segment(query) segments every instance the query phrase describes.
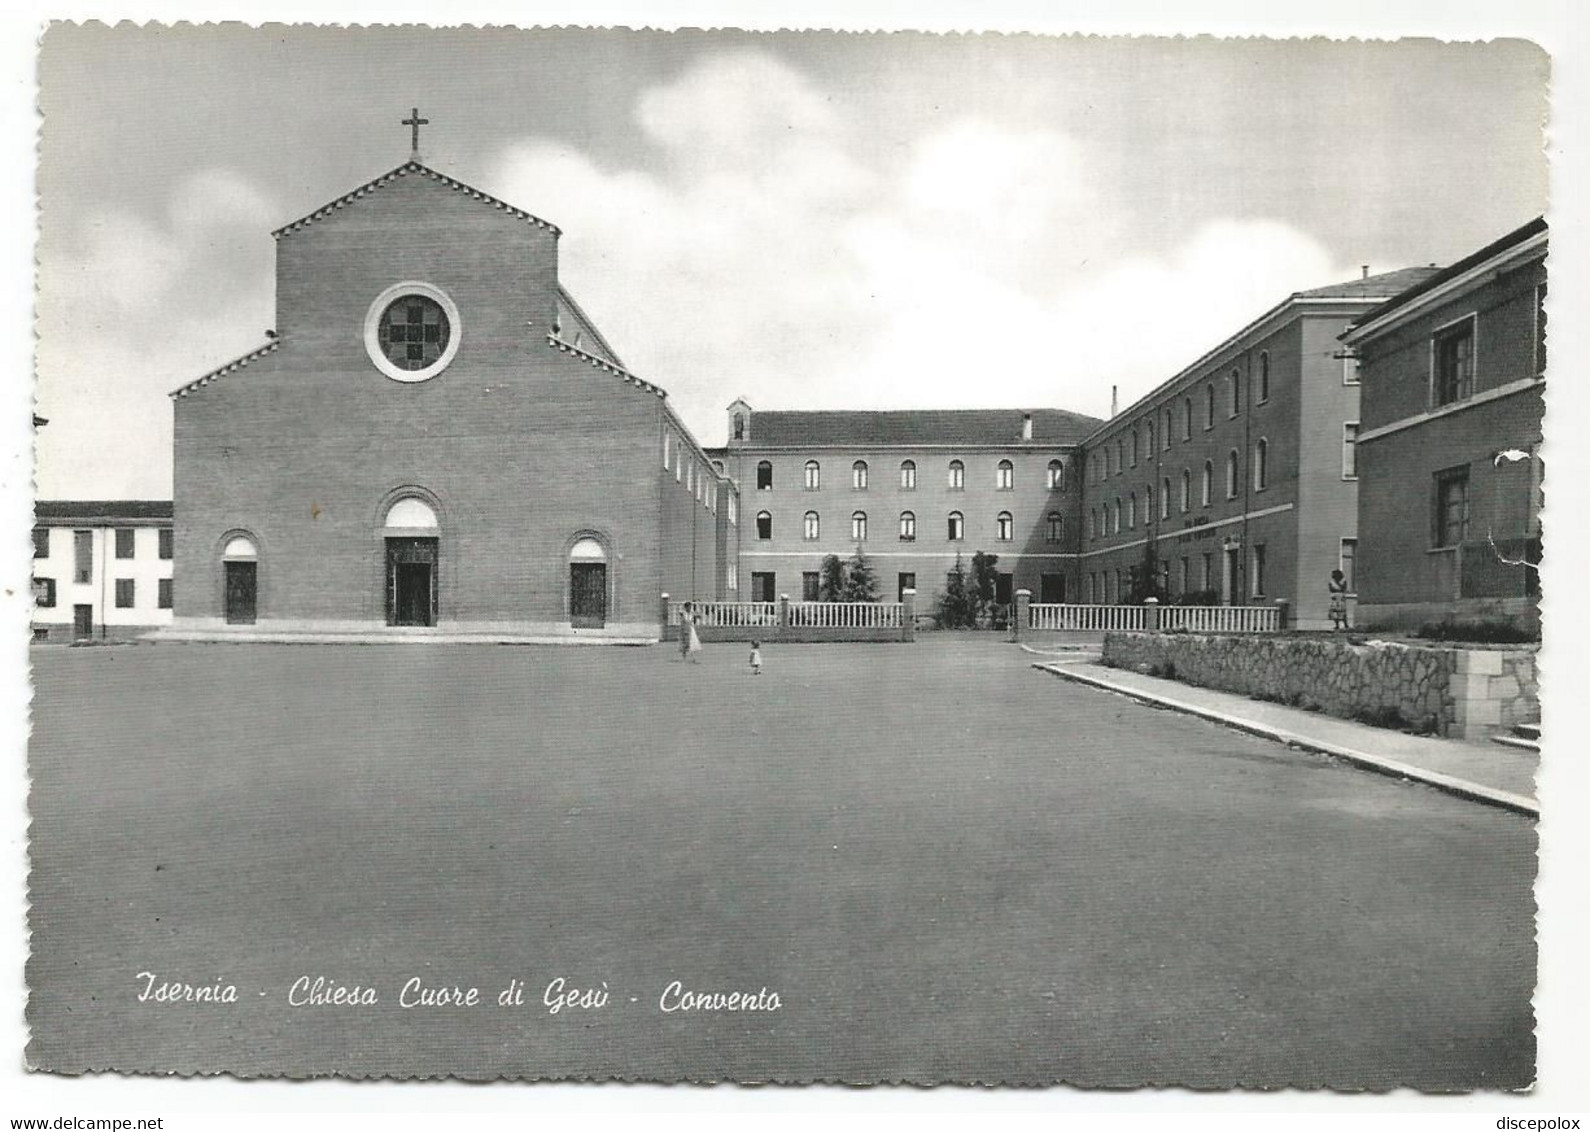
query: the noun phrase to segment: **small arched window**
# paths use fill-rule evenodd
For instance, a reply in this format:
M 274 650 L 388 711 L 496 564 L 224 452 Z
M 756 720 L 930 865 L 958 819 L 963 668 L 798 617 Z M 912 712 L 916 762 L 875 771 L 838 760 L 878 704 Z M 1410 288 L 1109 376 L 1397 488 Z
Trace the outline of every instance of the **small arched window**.
M 1050 490 L 1063 490 L 1065 483 L 1063 463 L 1059 460 L 1050 460 L 1047 467 L 1047 485 Z
M 855 511 L 852 516 L 851 539 L 857 541 L 864 541 L 867 536 L 867 517 L 864 511 Z
M 1128 494 L 1127 529 L 1135 529 L 1137 517 L 1137 497 L 1135 492 Z
M 1139 446 L 1140 440 L 1138 430 L 1134 427 L 1131 431 L 1130 435 L 1131 441 L 1130 445 L 1131 459 L 1131 466 L 1136 467 L 1139 461 Z
M 1193 408 L 1193 401 L 1191 396 L 1187 396 L 1184 400 L 1183 433 L 1182 436 L 1183 441 L 1190 441 L 1192 430 Z
M 1153 455 L 1155 447 L 1155 422 L 1151 419 L 1145 423 L 1146 435 L 1145 459 L 1151 459 Z
M 1000 460 L 996 468 L 996 490 L 1013 490 L 1013 463 L 1008 460 Z
M 819 490 L 821 481 L 820 464 L 814 460 L 808 460 L 804 466 L 804 490 Z
M 771 463 L 765 459 L 757 464 L 756 485 L 758 490 L 770 490 L 773 486 L 773 469 Z
M 744 414 L 736 413 L 733 418 L 733 439 L 738 440 L 744 440 L 746 435 L 746 419 Z
M 1259 359 L 1259 383 L 1257 401 L 1262 404 L 1270 398 L 1270 356 L 1268 351 L 1261 351 Z
M 820 539 L 820 523 L 819 514 L 815 511 L 807 511 L 804 516 L 803 525 L 803 538 L 808 541 L 814 541 Z
M 948 466 L 948 487 L 952 490 L 964 490 L 964 463 L 959 460 L 952 460 Z
M 866 490 L 868 485 L 868 464 L 862 460 L 858 460 L 853 463 L 852 470 L 852 489 L 857 490 Z
M 1212 496 L 1213 474 L 1213 468 L 1212 461 L 1206 461 L 1203 470 L 1201 497 L 1201 505 L 1206 507 L 1210 505 Z
M 1240 371 L 1234 368 L 1230 376 L 1230 400 L 1229 417 L 1234 418 L 1239 415 L 1241 406 L 1240 379 Z
M 1216 392 L 1212 383 L 1206 387 L 1205 406 L 1205 430 L 1213 428 L 1215 418 Z
M 1121 530 L 1122 508 L 1122 500 L 1118 497 L 1114 500 L 1112 514 L 1111 533 L 1115 534 L 1119 534 Z
M 1255 449 L 1253 470 L 1252 474 L 1254 491 L 1260 491 L 1265 490 L 1267 486 L 1267 439 L 1261 438 L 1257 443 Z
M 947 525 L 947 537 L 949 541 L 961 541 L 964 537 L 964 518 L 961 512 L 953 511 L 948 514 Z
M 1181 513 L 1186 513 L 1190 510 L 1191 484 L 1190 470 L 1184 469 L 1181 476 L 1181 487 L 1179 500 Z
M 899 527 L 899 536 L 902 541 L 914 541 L 916 537 L 916 519 L 914 513 L 910 511 L 905 511 L 900 514 Z
M 668 470 L 671 466 L 672 446 L 672 437 L 670 432 L 665 431 L 663 437 L 663 467 Z
M 916 475 L 917 469 L 913 460 L 904 460 L 900 467 L 900 486 L 902 490 L 916 490 Z
M 1160 519 L 1166 519 L 1169 515 L 1171 488 L 1171 480 L 1166 476 L 1162 481 L 1159 515 Z
M 1161 430 L 1161 445 L 1162 451 L 1168 451 L 1171 447 L 1173 408 L 1167 405 L 1163 414 L 1163 426 Z
M 756 518 L 757 536 L 759 540 L 770 540 L 772 536 L 772 517 L 769 511 L 760 511 Z
M 1011 541 L 1013 537 L 1013 518 L 1011 512 L 1003 511 L 998 514 L 996 520 L 997 540 L 1002 541 Z
M 1046 541 L 1050 543 L 1058 543 L 1062 540 L 1063 532 L 1063 518 L 1060 512 L 1051 510 L 1046 517 Z
M 1239 454 L 1233 449 L 1228 455 L 1226 466 L 1226 494 L 1228 499 L 1235 499 L 1238 493 L 1239 479 Z

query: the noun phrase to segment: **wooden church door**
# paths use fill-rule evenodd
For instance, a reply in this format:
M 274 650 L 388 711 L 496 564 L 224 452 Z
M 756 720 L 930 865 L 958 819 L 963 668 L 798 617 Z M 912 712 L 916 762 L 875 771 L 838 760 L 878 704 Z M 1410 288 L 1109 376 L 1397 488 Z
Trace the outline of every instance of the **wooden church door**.
M 387 604 L 388 624 L 396 626 L 435 626 L 437 618 L 437 576 L 438 540 L 431 538 L 388 538 L 387 543 Z
M 570 566 L 570 603 L 571 625 L 576 628 L 601 628 L 605 626 L 606 604 L 606 564 L 599 562 L 572 562 Z

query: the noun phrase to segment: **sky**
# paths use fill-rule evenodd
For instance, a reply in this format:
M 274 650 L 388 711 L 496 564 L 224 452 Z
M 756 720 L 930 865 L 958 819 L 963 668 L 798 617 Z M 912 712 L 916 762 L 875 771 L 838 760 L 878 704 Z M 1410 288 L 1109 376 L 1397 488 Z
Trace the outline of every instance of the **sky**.
M 170 498 L 171 389 L 261 344 L 273 323 L 273 230 L 407 159 L 411 106 L 431 120 L 420 141 L 424 162 L 560 226 L 560 276 L 632 371 L 661 386 L 701 443 L 722 443 L 727 403 L 742 395 L 756 408 L 1054 407 L 1106 416 L 1113 385 L 1126 405 L 1294 291 L 1415 264 L 1450 262 L 1546 210 L 1547 54 L 1527 42 L 1151 39 L 889 34 L 262 28 L 55 25 L 41 45 L 36 410 L 51 421 L 38 435 L 39 498 Z

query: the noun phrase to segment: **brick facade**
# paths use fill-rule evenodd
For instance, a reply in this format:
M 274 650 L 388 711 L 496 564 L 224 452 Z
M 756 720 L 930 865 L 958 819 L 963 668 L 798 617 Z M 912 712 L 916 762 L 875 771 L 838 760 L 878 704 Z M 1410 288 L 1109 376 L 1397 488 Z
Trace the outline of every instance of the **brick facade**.
M 715 510 L 663 468 L 664 436 L 687 436 L 657 389 L 622 372 L 599 340 L 570 345 L 571 306 L 557 284 L 556 230 L 491 202 L 413 164 L 307 227 L 278 233 L 277 345 L 240 368 L 175 395 L 175 485 L 178 624 L 220 625 L 224 618 L 223 546 L 228 535 L 242 531 L 257 545 L 257 623 L 287 628 L 371 628 L 388 623 L 385 508 L 405 494 L 424 499 L 437 514 L 436 623 L 443 628 L 568 629 L 570 618 L 570 549 L 579 538 L 594 538 L 606 552 L 606 632 L 655 634 L 655 605 L 661 589 L 715 598 L 719 532 Z M 364 325 L 373 300 L 394 285 L 411 281 L 437 287 L 457 306 L 459 347 L 450 365 L 428 381 L 400 382 L 377 370 L 365 348 Z M 696 445 L 673 441 L 675 459 L 689 458 L 716 496 L 726 489 Z
M 1512 560 L 1538 561 L 1540 546 L 1541 435 L 1545 363 L 1541 318 L 1546 276 L 1546 227 L 1538 220 L 1447 269 L 1420 288 L 1369 313 L 1344 338 L 1360 356 L 1363 379 L 1363 430 L 1360 443 L 1360 619 L 1366 627 L 1409 627 L 1446 619 L 1499 618 L 1538 627 L 1537 571 Z M 1462 378 L 1443 389 L 1442 376 L 1462 364 Z

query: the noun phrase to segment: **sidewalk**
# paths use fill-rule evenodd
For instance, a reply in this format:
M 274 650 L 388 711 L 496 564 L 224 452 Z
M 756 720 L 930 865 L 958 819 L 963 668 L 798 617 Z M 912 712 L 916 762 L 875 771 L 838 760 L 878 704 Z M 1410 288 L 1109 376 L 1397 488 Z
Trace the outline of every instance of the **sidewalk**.
M 1118 693 L 1312 751 L 1332 755 L 1376 772 L 1426 783 L 1453 794 L 1538 817 L 1534 783 L 1538 755 L 1505 746 L 1409 735 L 1330 716 L 1105 666 L 1089 655 L 1070 659 L 1038 661 L 1031 666 L 1068 680 Z

